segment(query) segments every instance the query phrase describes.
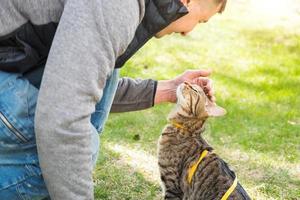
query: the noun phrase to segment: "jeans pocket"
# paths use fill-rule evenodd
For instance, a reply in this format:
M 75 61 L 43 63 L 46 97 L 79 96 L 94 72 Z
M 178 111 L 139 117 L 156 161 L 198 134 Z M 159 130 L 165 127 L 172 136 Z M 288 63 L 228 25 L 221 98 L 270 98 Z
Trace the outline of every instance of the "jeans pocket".
M 24 136 L 24 134 L 20 131 L 21 129 L 15 125 L 13 125 L 16 124 L 16 120 L 4 113 L 3 109 L 0 109 L 0 128 L 1 132 L 0 136 L 0 140 L 2 143 L 3 144 L 15 144 L 15 142 L 20 143 L 26 143 L 30 140 L 28 138 Z M 14 122 L 14 124 L 13 123 L 11 122 Z
M 37 89 L 32 86 L 26 79 L 21 78 L 17 76 L 12 76 L 6 87 L 2 87 L 2 89 L 0 92 L 0 140 L 1 144 L 0 146 L 7 145 L 27 143 L 31 143 L 35 142 L 34 123 L 34 112 L 36 103 L 37 93 L 38 95 Z

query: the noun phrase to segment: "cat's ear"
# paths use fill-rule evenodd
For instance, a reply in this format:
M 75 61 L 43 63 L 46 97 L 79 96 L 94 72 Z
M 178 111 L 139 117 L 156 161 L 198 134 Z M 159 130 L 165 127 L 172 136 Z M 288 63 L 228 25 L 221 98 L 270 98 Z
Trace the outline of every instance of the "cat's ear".
M 227 113 L 225 109 L 219 106 L 214 103 L 211 103 L 211 102 L 205 106 L 206 110 L 206 111 L 208 114 L 208 116 L 212 117 L 216 117 L 223 116 Z

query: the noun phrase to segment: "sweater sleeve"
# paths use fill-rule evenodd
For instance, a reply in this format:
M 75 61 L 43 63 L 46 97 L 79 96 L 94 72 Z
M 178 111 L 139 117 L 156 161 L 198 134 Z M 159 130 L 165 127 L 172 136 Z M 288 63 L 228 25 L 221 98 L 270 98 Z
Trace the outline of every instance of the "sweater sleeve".
M 45 182 L 51 198 L 55 200 L 74 200 L 93 199 L 92 163 L 91 140 L 92 126 L 90 122 L 90 116 L 94 111 L 96 102 L 101 99 L 106 80 L 112 71 L 117 57 L 123 53 L 132 39 L 141 17 L 140 5 L 137 0 L 91 0 L 87 1 L 79 0 L 67 0 L 65 5 L 46 65 L 38 99 L 35 121 L 36 140 L 40 164 Z
M 150 79 L 144 79 L 146 80 L 138 79 L 134 79 L 128 78 L 126 77 L 119 80 L 118 86 L 114 100 L 112 105 L 111 112 L 122 112 L 135 111 L 145 109 L 154 106 L 154 99 L 156 91 L 157 83 L 157 81 Z

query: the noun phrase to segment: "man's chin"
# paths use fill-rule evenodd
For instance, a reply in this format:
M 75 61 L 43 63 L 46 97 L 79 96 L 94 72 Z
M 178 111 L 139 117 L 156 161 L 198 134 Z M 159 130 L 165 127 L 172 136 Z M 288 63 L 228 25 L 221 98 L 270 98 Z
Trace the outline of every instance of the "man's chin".
M 167 35 L 171 34 L 171 32 L 167 31 L 169 30 L 164 29 L 160 31 L 154 35 L 156 38 L 161 38 Z
M 158 33 L 153 36 L 158 39 L 163 37 L 165 35 Z

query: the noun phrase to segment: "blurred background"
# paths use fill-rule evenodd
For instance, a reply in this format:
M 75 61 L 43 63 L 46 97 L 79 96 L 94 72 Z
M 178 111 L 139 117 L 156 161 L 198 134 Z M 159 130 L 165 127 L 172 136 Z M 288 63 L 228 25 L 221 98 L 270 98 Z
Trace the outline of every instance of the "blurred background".
M 207 24 L 200 24 L 189 36 L 172 35 L 162 39 L 153 39 L 128 62 L 121 72 L 122 76 L 127 76 L 135 78 L 151 78 L 160 80 L 173 78 L 187 69 L 197 69 L 210 68 L 214 71 L 211 77 L 214 81 L 214 85 L 218 104 L 228 110 L 226 117 L 208 120 L 207 129 L 203 136 L 215 150 L 235 171 L 241 183 L 253 199 L 279 199 L 300 200 L 300 0 L 229 0 L 224 14 L 213 17 Z M 144 111 L 119 114 L 111 114 L 101 139 L 101 153 L 94 176 L 96 199 L 137 199 L 162 199 L 156 160 L 157 141 L 162 129 L 167 123 L 166 117 L 174 105 L 168 104 L 163 104 Z

